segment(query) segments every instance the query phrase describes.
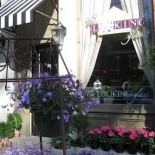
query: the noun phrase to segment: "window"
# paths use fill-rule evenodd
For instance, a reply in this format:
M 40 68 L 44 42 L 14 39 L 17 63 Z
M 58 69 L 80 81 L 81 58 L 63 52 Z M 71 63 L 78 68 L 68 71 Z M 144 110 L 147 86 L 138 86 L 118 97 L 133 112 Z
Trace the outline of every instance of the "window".
M 124 45 L 126 46 L 121 45 L 121 42 L 125 42 L 127 41 L 127 37 L 125 37 L 129 34 L 121 33 L 123 34 L 118 34 L 108 35 L 104 36 L 100 50 L 98 56 L 96 64 L 100 66 L 98 71 L 94 70 L 94 71 L 89 82 L 88 87 L 93 87 L 93 83 L 98 79 L 102 84 L 102 86 L 109 86 L 114 89 L 110 89 L 106 91 L 104 90 L 99 94 L 103 103 L 124 104 L 152 104 L 153 102 L 153 90 L 149 85 L 148 81 L 143 71 L 139 66 L 139 62 L 136 51 L 135 50 L 131 39 L 128 44 Z M 107 98 L 110 98 L 114 100 L 110 101 L 112 100 L 107 100 Z

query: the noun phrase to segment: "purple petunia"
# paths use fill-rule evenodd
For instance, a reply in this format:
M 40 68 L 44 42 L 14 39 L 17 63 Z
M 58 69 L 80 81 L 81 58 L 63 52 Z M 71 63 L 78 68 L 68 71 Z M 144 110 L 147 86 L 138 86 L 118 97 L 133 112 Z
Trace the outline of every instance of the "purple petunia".
M 43 97 L 42 100 L 44 102 L 48 101 L 47 100 L 46 97 Z
M 46 95 L 50 97 L 53 95 L 52 92 L 47 92 Z

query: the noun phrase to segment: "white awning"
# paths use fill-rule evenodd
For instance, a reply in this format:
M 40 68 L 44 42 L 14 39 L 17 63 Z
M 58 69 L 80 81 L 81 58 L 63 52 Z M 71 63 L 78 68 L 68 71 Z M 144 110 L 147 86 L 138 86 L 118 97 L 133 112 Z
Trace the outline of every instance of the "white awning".
M 5 28 L 22 24 L 27 23 L 28 23 L 32 22 L 33 18 L 33 10 L 42 2 L 46 0 L 10 0 L 0 7 L 0 28 Z

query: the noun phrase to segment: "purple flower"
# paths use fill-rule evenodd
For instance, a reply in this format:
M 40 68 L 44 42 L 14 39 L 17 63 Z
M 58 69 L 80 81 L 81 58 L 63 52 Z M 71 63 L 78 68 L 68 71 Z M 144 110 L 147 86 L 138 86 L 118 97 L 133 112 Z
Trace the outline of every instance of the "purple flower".
M 46 97 L 43 97 L 42 100 L 44 102 L 48 101 L 47 100 Z
M 40 82 L 39 84 L 38 82 L 37 87 L 38 90 L 41 89 L 42 84 Z
M 70 115 L 69 114 L 65 114 L 64 117 L 65 122 L 68 122 L 70 117 Z
M 52 92 L 47 92 L 46 95 L 50 97 L 53 95 Z
M 90 108 L 92 106 L 92 102 L 90 101 L 88 101 L 85 103 L 87 108 Z
M 73 103 L 71 102 L 67 104 L 67 107 L 70 108 L 72 107 L 73 109 Z
M 100 104 L 100 100 L 98 99 L 94 101 L 94 105 L 99 105 Z

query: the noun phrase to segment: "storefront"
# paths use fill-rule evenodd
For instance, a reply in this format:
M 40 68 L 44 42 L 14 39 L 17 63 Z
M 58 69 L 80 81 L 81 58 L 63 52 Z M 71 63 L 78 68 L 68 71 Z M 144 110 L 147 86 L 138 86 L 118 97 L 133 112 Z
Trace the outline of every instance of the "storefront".
M 90 128 L 105 125 L 109 125 L 112 127 L 116 125 L 125 125 L 126 128 L 131 127 L 135 128 L 147 126 L 154 128 L 155 115 L 154 108 L 154 75 L 153 70 L 145 70 L 141 67 L 145 62 L 145 57 L 148 56 L 150 51 L 145 49 L 153 44 L 153 24 L 153 15 L 152 0 L 80 0 L 72 0 L 65 2 L 63 0 L 59 0 L 59 14 L 50 0 L 39 0 L 34 12 L 30 6 L 27 10 L 32 16 L 21 11 L 17 12 L 15 17 L 10 16 L 11 14 L 6 17 L 1 18 L 1 27 L 5 35 L 5 29 L 14 26 L 14 20 L 16 21 L 15 38 L 45 38 L 43 39 L 33 40 L 33 43 L 37 49 L 41 51 L 45 48 L 48 51 L 50 47 L 46 38 L 51 38 L 51 30 L 56 22 L 53 18 L 58 19 L 67 29 L 67 34 L 64 41 L 64 46 L 61 52 L 70 72 L 74 74 L 83 82 L 82 88 L 93 87 L 94 82 L 98 79 L 102 84 L 102 86 L 109 86 L 114 89 L 102 93 L 101 105 L 95 107 L 89 112 L 91 121 Z M 27 135 L 32 134 L 31 116 L 24 112 L 23 115 L 23 128 L 22 133 Z M 59 59 L 57 59 L 57 63 L 52 65 L 54 66 L 58 65 L 60 74 L 66 74 L 63 62 Z M 15 48 L 16 48 L 22 45 L 29 45 L 28 41 L 19 40 L 15 42 Z M 51 19 L 44 16 L 36 12 L 36 10 L 52 17 Z M 112 102 L 102 100 L 107 97 L 113 98 Z M 32 23 L 27 23 L 25 19 L 29 20 L 29 17 L 33 17 Z M 31 76 L 38 68 L 33 69 L 28 72 Z M 25 76 L 23 70 L 18 76 Z M 17 15 L 20 16 L 22 20 L 18 20 Z M 9 17 L 10 22 L 6 22 Z M 67 6 L 73 6 L 69 8 L 69 10 Z M 57 6 L 57 1 L 54 1 Z
M 102 3 L 101 0 L 97 5 L 97 2 L 92 5 L 91 1 L 89 4 L 93 11 L 87 10 L 85 16 L 86 26 L 90 27 L 90 33 L 88 32 L 88 28 L 83 30 L 85 33 L 83 38 L 89 35 L 91 36 L 84 44 L 83 49 L 85 53 L 89 52 L 89 57 L 92 57 L 91 61 L 87 60 L 88 61 L 82 64 L 88 64 L 90 65 L 84 68 L 89 72 L 81 72 L 83 76 L 82 77 L 85 82 L 84 87 L 93 87 L 94 81 L 99 80 L 102 84 L 102 91 L 98 93 L 89 91 L 89 95 L 96 96 L 101 98 L 101 104 L 91 110 L 90 114 L 92 121 L 92 127 L 99 127 L 106 124 L 111 126 L 122 125 L 135 128 L 147 126 L 154 128 L 154 76 L 153 69 L 144 69 L 143 65 L 146 63 L 146 57 L 150 55 L 149 47 L 153 46 L 153 36 L 152 1 L 114 1 Z M 97 33 L 99 37 L 95 38 L 93 35 Z M 104 11 L 99 9 L 102 8 L 98 6 L 104 6 Z M 88 2 L 82 4 L 88 6 Z M 90 48 L 86 47 L 90 44 Z

